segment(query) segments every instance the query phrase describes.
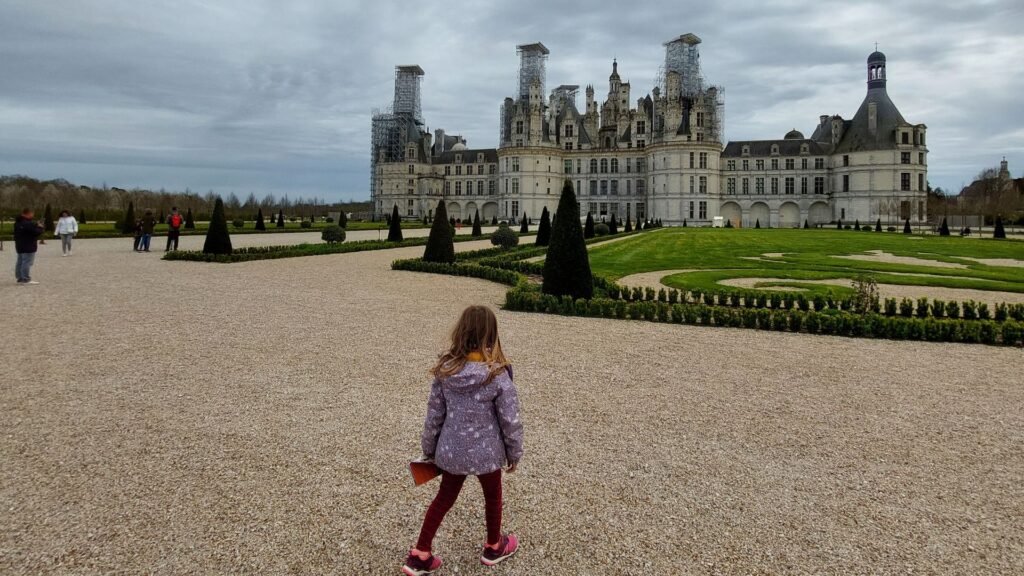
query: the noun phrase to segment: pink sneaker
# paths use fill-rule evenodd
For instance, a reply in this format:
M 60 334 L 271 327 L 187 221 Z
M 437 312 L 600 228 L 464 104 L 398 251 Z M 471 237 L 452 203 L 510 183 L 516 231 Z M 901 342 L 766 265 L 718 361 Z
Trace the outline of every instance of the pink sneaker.
M 425 561 L 418 556 L 410 553 L 402 569 L 402 573 L 408 576 L 422 576 L 433 573 L 442 566 L 442 560 L 434 555 L 429 556 Z
M 481 559 L 481 563 L 489 567 L 494 566 L 515 554 L 519 546 L 518 538 L 513 534 L 503 535 L 501 544 L 497 549 L 493 549 L 485 545 Z

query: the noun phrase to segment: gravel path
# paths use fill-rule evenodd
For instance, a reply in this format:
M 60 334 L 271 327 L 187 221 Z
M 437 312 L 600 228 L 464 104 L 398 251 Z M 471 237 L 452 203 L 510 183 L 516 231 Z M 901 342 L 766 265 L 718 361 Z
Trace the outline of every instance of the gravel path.
M 436 486 L 413 489 L 405 465 L 415 455 L 429 382 L 426 373 L 457 313 L 468 303 L 500 304 L 505 287 L 479 280 L 389 271 L 390 260 L 421 254 L 421 248 L 220 265 L 160 261 L 157 254 L 132 254 L 123 240 L 80 241 L 74 258 L 59 258 L 54 244 L 41 253 L 34 274 L 43 284 L 18 288 L 6 272 L 0 285 L 0 312 L 6 323 L 0 382 L 0 574 L 252 573 L 395 574 Z M 480 489 L 470 482 L 436 541 L 451 574 L 1011 574 L 1024 565 L 1024 425 L 1021 350 L 962 345 L 879 341 L 518 313 L 498 312 L 505 343 L 515 363 L 527 428 L 525 460 L 506 484 L 506 522 L 525 542 L 521 554 L 496 571 L 483 570 L 476 559 L 484 528 Z M 13 267 L 13 252 L 0 252 L 2 271 Z M 486 246 L 486 242 L 457 245 L 460 250 Z
M 880 263 L 888 263 L 941 268 L 948 268 L 963 269 L 968 267 L 964 264 L 902 256 L 898 256 L 879 250 L 870 250 L 867 254 L 837 255 L 835 257 L 840 258 Z

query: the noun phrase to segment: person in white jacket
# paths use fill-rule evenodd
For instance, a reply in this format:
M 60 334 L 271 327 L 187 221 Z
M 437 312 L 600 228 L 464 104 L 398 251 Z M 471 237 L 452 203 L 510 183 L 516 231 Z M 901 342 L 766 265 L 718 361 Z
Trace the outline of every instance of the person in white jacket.
M 55 226 L 55 236 L 61 237 L 62 245 L 62 256 L 72 256 L 72 239 L 78 232 L 78 225 L 77 221 L 69 211 L 63 210 L 60 214 L 59 219 Z

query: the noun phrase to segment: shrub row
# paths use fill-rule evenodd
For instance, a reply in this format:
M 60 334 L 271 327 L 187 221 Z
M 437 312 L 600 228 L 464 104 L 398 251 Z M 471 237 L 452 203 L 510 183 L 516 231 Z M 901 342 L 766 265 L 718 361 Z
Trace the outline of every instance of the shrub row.
M 1024 334 L 1024 324 L 1012 320 L 999 324 L 993 322 L 927 318 L 889 317 L 874 313 L 860 314 L 831 309 L 821 312 L 792 309 L 741 308 L 695 304 L 673 303 L 657 300 L 629 301 L 621 299 L 601 298 L 572 300 L 543 294 L 533 286 L 520 285 L 506 293 L 505 308 L 512 310 L 582 316 L 641 320 L 712 326 L 735 327 L 816 334 L 892 339 L 1013 345 L 1019 345 Z
M 514 271 L 484 266 L 474 263 L 447 263 L 427 262 L 420 259 L 408 259 L 404 260 L 397 260 L 392 263 L 392 269 L 417 272 L 421 272 L 478 278 L 513 286 L 523 280 L 522 276 Z
M 989 320 L 993 317 L 986 303 L 978 303 L 972 300 L 968 300 L 961 303 L 954 301 L 933 300 L 929 302 L 928 298 L 920 298 L 915 301 L 904 297 L 900 302 L 895 299 L 885 299 L 882 313 L 887 316 L 894 316 L 926 318 L 930 317 L 939 319 L 944 318 L 954 319 L 961 318 L 965 320 Z M 995 306 L 994 320 L 1001 322 L 1008 320 L 1024 321 L 1024 304 L 1010 304 L 1002 303 Z
M 798 293 L 732 290 L 728 291 L 709 291 L 705 290 L 681 291 L 676 289 L 630 288 L 609 283 L 607 289 L 608 297 L 633 302 L 660 302 L 672 304 L 702 304 L 710 306 L 737 307 L 760 309 L 771 309 L 811 311 L 840 310 L 850 311 L 854 309 L 854 301 L 850 298 L 838 298 L 830 294 L 810 296 Z

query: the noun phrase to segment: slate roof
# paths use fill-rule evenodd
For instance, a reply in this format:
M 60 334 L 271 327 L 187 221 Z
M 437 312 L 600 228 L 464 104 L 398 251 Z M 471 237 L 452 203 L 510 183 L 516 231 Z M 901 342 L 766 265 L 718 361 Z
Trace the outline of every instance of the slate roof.
M 854 152 L 868 150 L 887 150 L 896 148 L 896 135 L 895 131 L 898 126 L 911 126 L 902 116 L 899 111 L 889 97 L 884 87 L 870 88 L 865 98 L 853 119 L 846 124 L 844 132 L 836 148 L 835 153 Z M 870 103 L 876 103 L 877 129 L 873 135 L 870 131 L 868 125 L 868 109 Z
M 493 149 L 470 149 L 455 151 L 449 150 L 433 158 L 434 163 L 439 164 L 455 164 L 455 154 L 462 154 L 462 164 L 477 164 L 477 154 L 484 153 L 484 163 L 495 163 L 498 161 L 497 150 Z
M 771 156 L 771 149 L 773 144 L 778 145 L 779 156 L 800 156 L 801 144 L 806 144 L 808 148 L 808 155 L 823 155 L 827 153 L 819 143 L 809 139 L 799 140 L 792 139 L 784 140 L 741 141 L 729 142 L 722 153 L 722 157 L 742 157 L 743 145 L 749 146 L 749 157 L 760 157 Z

